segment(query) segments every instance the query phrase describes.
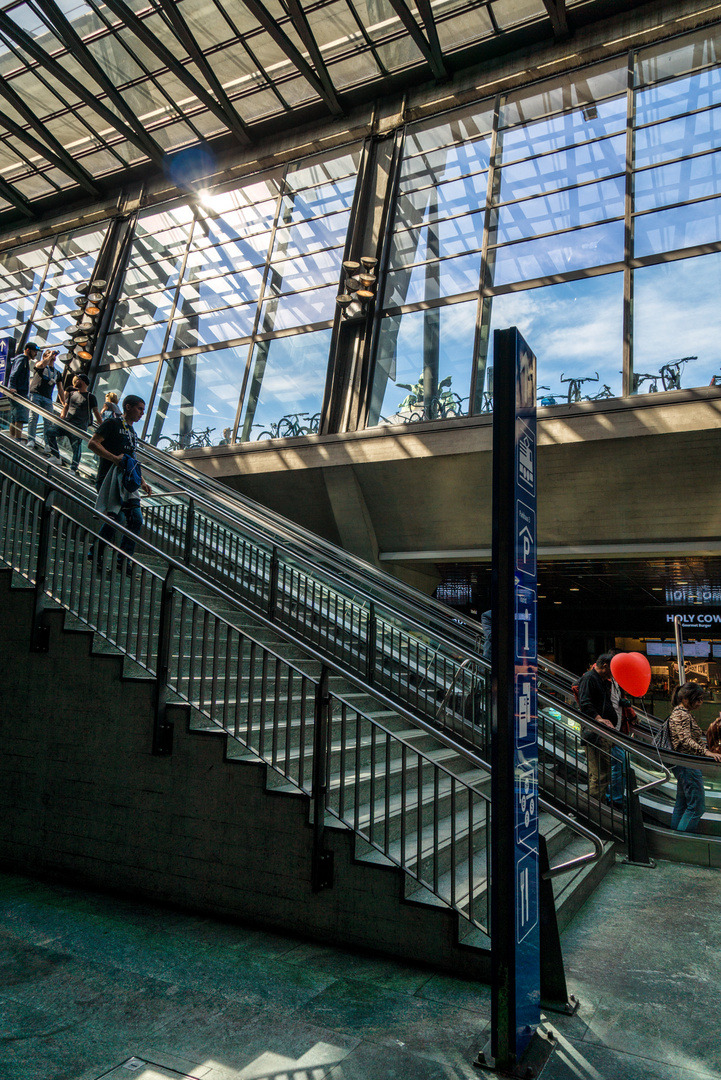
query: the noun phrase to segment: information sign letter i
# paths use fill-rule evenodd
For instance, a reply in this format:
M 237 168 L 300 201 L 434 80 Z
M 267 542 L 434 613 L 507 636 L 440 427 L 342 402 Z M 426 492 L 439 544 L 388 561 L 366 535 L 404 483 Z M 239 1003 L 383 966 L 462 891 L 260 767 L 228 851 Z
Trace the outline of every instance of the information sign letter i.
M 536 399 L 536 359 L 516 328 L 494 331 L 492 606 L 492 715 L 491 937 L 493 974 L 491 1057 L 496 1070 L 513 1074 L 529 1050 L 540 1020 L 537 672 Z

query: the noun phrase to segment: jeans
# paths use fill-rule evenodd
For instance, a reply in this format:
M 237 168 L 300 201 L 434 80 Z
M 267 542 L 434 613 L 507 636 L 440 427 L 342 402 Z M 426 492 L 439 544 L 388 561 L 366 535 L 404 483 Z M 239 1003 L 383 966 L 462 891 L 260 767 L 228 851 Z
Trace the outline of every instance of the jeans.
M 125 519 L 124 523 L 126 528 L 137 535 L 141 532 L 143 521 L 143 516 L 140 501 L 130 501 L 125 503 L 121 509 L 120 514 L 107 514 L 116 520 L 121 522 L 121 514 Z M 113 542 L 115 537 L 115 529 L 105 522 L 99 531 L 99 535 L 102 539 L 98 541 L 97 558 L 98 563 L 102 562 L 105 545 L 104 541 Z M 134 552 L 136 544 L 130 536 L 123 535 L 120 542 L 121 551 L 131 557 Z M 118 562 L 122 564 L 122 556 L 118 555 Z
M 671 770 L 677 778 L 677 794 L 671 821 L 671 828 L 681 832 L 695 832 L 705 810 L 705 795 L 701 770 L 677 766 L 673 766 Z
M 45 438 L 47 439 L 47 433 L 46 428 L 52 428 L 54 431 L 54 425 L 47 421 L 36 413 L 31 412 L 28 429 L 28 439 L 35 439 L 39 422 L 42 421 Z M 52 400 L 38 393 L 30 393 L 29 400 L 34 404 L 48 411 L 52 411 Z
M 620 746 L 613 744 L 611 751 L 611 773 L 610 796 L 611 802 L 616 805 L 621 806 L 623 802 L 625 785 L 625 752 Z
M 72 471 L 77 472 L 82 455 L 83 441 L 79 436 L 72 435 L 67 432 L 63 432 L 70 445 L 72 450 L 72 461 L 70 467 Z

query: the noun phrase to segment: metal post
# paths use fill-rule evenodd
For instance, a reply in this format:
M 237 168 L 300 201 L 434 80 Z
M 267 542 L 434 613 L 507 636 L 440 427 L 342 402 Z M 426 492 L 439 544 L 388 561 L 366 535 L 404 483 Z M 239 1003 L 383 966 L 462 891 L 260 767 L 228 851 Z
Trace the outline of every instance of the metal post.
M 33 621 L 31 632 L 30 651 L 38 653 L 47 653 L 49 649 L 49 626 L 44 623 L 45 597 L 46 581 L 54 512 L 55 492 L 51 491 L 44 500 L 40 518 Z
M 377 622 L 375 604 L 371 602 L 369 612 L 369 616 L 367 624 L 366 645 L 366 677 L 368 682 L 372 685 L 375 680 L 375 670 L 377 658 Z
M 674 626 L 677 658 L 679 671 L 679 684 L 682 685 L 686 682 L 685 671 L 685 666 L 683 648 L 683 642 L 682 621 L 680 616 L 676 615 L 674 618 Z
M 324 665 L 316 691 L 313 742 L 313 787 L 314 821 L 312 866 L 312 888 L 315 893 L 333 886 L 333 852 L 327 851 L 324 846 L 324 827 L 328 780 L 328 747 L 330 728 L 329 670 Z
M 194 501 L 191 497 L 188 502 L 183 550 L 183 560 L 185 565 L 189 566 L 191 561 L 194 537 L 195 521 L 195 505 Z
M 559 933 L 552 880 L 546 877 L 550 866 L 545 837 L 539 834 L 539 899 L 541 932 L 540 937 L 540 982 L 541 1004 L 545 1010 L 571 1015 L 577 1010 L 579 1003 L 576 998 L 568 993 Z
M 172 620 L 173 590 L 174 568 L 170 567 L 167 572 L 161 588 L 156 675 L 155 710 L 152 751 L 154 755 L 167 756 L 172 753 L 173 741 L 173 723 L 168 721 L 166 715 Z
M 639 796 L 634 793 L 637 783 L 635 772 L 630 763 L 629 753 L 624 752 L 625 802 L 627 830 L 627 856 L 625 861 L 630 864 L 653 868 L 657 864 L 650 858 Z
M 274 545 L 272 549 L 270 581 L 269 586 L 268 615 L 271 620 L 274 620 L 276 616 L 278 585 L 279 569 L 278 547 Z

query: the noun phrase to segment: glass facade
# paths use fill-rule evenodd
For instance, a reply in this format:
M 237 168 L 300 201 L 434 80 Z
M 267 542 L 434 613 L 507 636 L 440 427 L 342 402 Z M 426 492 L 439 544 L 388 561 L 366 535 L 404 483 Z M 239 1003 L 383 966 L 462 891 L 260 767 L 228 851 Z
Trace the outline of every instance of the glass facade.
M 346 149 L 289 165 L 222 194 L 145 213 L 139 218 L 113 325 L 108 336 L 100 379 L 106 389 L 120 379 L 116 365 L 132 363 L 132 378 L 151 388 L 145 437 L 160 446 L 191 447 L 254 440 L 271 430 L 292 432 L 299 416 L 311 418 L 316 432 L 323 401 L 335 303 L 361 152 Z M 143 361 L 149 372 L 141 375 L 136 361 Z
M 625 382 L 633 393 L 707 385 L 721 368 L 714 344 L 720 330 L 719 305 L 713 300 L 721 240 L 721 31 L 714 26 L 407 128 L 390 239 L 369 425 L 453 416 L 433 390 L 444 382 L 463 412 L 479 413 L 492 408 L 492 335 L 494 329 L 516 324 L 538 355 L 539 396 L 548 405 L 620 396 Z M 444 318 L 455 331 L 452 372 L 441 332 Z M 400 407 L 408 384 L 415 385 L 421 408 Z M 468 310 L 474 304 L 474 334 L 468 332 Z
M 35 340 L 41 347 L 47 344 L 61 347 L 68 330 L 77 328 L 77 324 L 70 312 L 77 311 L 75 285 L 90 278 L 108 225 L 91 228 L 86 228 L 63 234 L 34 245 L 0 254 L 0 337 L 12 337 L 19 343 L 25 334 L 24 340 Z
M 141 393 L 147 400 L 145 436 L 160 446 L 195 447 L 319 432 L 321 414 L 363 417 L 367 426 L 447 420 L 493 409 L 493 330 L 516 324 L 538 356 L 539 398 L 548 406 L 721 383 L 719 306 L 715 294 L 721 256 L 721 28 L 710 26 L 405 126 L 385 218 L 373 200 L 384 187 L 358 146 L 338 148 L 267 171 L 224 190 L 141 211 L 135 228 L 102 358 L 96 389 Z M 0 334 L 60 344 L 74 308 L 74 283 L 90 276 L 106 231 L 106 225 L 82 229 L 0 254 Z M 326 391 L 347 392 L 327 376 L 333 348 L 347 348 L 336 302 L 354 205 L 387 224 L 378 244 L 377 309 L 362 327 L 369 370 L 352 376 L 357 409 L 330 409 Z

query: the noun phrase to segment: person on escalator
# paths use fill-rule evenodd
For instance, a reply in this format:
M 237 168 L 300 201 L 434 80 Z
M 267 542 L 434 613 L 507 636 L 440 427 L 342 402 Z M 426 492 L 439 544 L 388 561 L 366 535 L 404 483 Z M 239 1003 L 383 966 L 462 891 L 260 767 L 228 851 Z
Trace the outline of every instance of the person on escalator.
M 712 753 L 721 754 L 721 715 L 709 725 L 706 734 L 706 739 L 707 747 Z
M 704 692 L 701 686 L 694 682 L 688 682 L 676 687 L 671 701 L 672 709 L 669 719 L 669 736 L 674 752 L 706 757 L 721 762 L 721 754 L 709 749 L 703 734 L 693 715 L 703 702 Z M 702 770 L 681 766 L 672 766 L 671 770 L 677 778 L 677 794 L 671 821 L 671 828 L 683 832 L 695 832 L 705 810 L 705 796 Z
M 578 691 L 579 708 L 582 713 L 599 724 L 612 729 L 616 728 L 617 716 L 612 697 L 612 684 L 610 662 L 612 657 L 612 653 L 605 653 L 598 656 L 594 664 L 580 679 Z M 587 760 L 589 798 L 599 801 L 605 797 L 608 791 L 611 779 L 611 754 L 613 743 L 595 732 L 587 732 L 584 737 Z

